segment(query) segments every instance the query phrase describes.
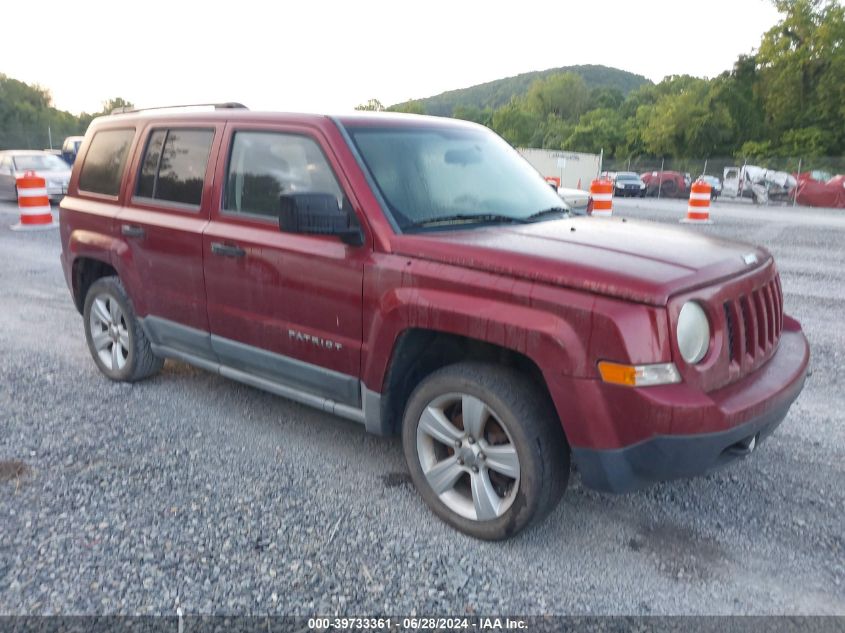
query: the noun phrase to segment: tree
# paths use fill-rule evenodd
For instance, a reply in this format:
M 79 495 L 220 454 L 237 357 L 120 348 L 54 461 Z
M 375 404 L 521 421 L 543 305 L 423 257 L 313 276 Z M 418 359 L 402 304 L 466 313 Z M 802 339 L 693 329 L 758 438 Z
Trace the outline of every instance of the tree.
M 355 107 L 355 110 L 362 111 L 373 111 L 380 112 L 385 110 L 385 108 L 381 102 L 377 99 L 369 99 L 365 104 L 361 104 Z
M 88 123 L 69 113 L 54 109 L 49 91 L 37 85 L 28 85 L 0 73 L 0 149 L 41 149 L 50 147 L 51 141 L 54 147 L 58 146 L 66 136 L 79 134 L 84 131 Z
M 615 109 L 620 107 L 625 101 L 625 97 L 621 90 L 617 88 L 599 87 L 601 88 L 594 88 L 590 93 L 588 110 L 594 110 L 604 108 L 608 108 Z
M 775 5 L 784 15 L 783 19 L 764 35 L 756 59 L 760 80 L 756 85 L 763 107 L 769 140 L 776 141 L 789 130 L 817 126 L 831 135 L 826 150 L 841 152 L 845 147 L 845 108 L 845 8 L 838 3 L 819 0 L 775 0 Z
M 540 119 L 536 114 L 525 109 L 522 104 L 521 100 L 514 99 L 507 105 L 494 111 L 491 122 L 492 128 L 514 146 L 531 146 L 540 125 Z
M 609 155 L 618 156 L 624 152 L 626 141 L 626 131 L 625 122 L 621 114 L 617 110 L 609 108 L 598 108 L 582 115 L 566 141 L 565 147 L 570 150 L 583 152 L 598 153 L 603 150 Z
M 83 129 L 87 128 L 91 121 L 97 117 L 110 115 L 112 112 L 123 109 L 130 110 L 135 107 L 133 103 L 121 97 L 115 97 L 102 102 L 102 107 L 100 111 L 93 113 L 87 113 L 83 112 L 79 117 L 80 124 Z
M 454 118 L 478 123 L 490 127 L 492 121 L 493 111 L 489 108 L 481 109 L 475 106 L 470 106 L 458 105 L 453 109 L 452 116 Z
M 545 79 L 536 80 L 531 86 L 525 97 L 525 106 L 533 113 L 544 119 L 550 114 L 566 121 L 574 121 L 589 108 L 590 93 L 582 77 L 574 73 L 568 72 L 553 75 Z
M 729 144 L 735 148 L 750 140 L 762 138 L 766 135 L 765 128 L 763 106 L 756 87 L 760 79 L 757 69 L 756 57 L 741 55 L 730 72 L 724 73 L 711 82 L 710 93 L 713 101 L 724 105 L 734 123 L 734 136 Z
M 421 102 L 414 100 L 409 100 L 409 101 L 389 107 L 388 110 L 394 112 L 417 114 L 426 114 L 425 108 Z

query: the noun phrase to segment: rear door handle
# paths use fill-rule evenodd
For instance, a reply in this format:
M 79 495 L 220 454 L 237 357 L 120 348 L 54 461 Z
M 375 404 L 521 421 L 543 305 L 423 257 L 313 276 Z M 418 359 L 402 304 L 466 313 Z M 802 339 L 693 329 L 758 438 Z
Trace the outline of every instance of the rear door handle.
M 213 254 L 222 256 L 233 257 L 243 257 L 246 253 L 244 249 L 239 246 L 213 242 L 211 244 L 211 250 Z
M 145 232 L 143 228 L 139 226 L 123 224 L 121 227 L 121 234 L 127 237 L 141 238 L 145 236 Z

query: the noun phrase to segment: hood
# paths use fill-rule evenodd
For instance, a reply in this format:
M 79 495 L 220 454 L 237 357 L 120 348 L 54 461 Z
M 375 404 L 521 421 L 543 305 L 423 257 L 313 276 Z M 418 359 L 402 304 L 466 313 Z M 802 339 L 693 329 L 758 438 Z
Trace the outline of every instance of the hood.
M 752 270 L 765 264 L 771 257 L 765 249 L 711 237 L 689 230 L 643 221 L 581 217 L 532 224 L 434 233 L 398 235 L 394 237 L 393 250 L 398 254 L 567 287 L 652 305 L 665 305 L 671 296 Z M 749 254 L 756 256 L 756 262 L 745 263 Z

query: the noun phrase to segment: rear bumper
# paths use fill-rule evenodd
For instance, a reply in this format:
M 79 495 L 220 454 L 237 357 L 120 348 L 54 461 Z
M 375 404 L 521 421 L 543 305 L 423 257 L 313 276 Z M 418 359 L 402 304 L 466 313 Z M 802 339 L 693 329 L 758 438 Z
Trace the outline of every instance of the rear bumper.
M 701 475 L 747 455 L 776 429 L 803 388 L 809 359 L 809 346 L 797 322 L 790 319 L 785 327 L 778 351 L 764 366 L 737 383 L 708 394 L 696 394 L 697 399 L 689 401 L 689 388 L 682 384 L 662 387 L 629 390 L 640 395 L 635 415 L 647 417 L 637 423 L 672 420 L 666 428 L 670 433 L 655 433 L 652 437 L 617 448 L 604 449 L 572 445 L 572 454 L 584 484 L 599 491 L 626 492 L 641 488 L 655 482 Z M 630 426 L 634 420 L 621 418 L 613 421 L 618 426 Z

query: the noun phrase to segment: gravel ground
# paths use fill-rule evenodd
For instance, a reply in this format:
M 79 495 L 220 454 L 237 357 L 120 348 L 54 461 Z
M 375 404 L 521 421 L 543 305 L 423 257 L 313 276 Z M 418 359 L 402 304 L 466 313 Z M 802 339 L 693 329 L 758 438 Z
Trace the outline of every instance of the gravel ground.
M 11 233 L 16 209 L 0 203 L 0 614 L 173 613 L 179 605 L 187 613 L 372 614 L 553 613 L 588 614 L 845 614 L 845 393 L 841 372 L 845 359 L 845 212 L 755 208 L 718 202 L 714 208 L 715 225 L 690 229 L 766 244 L 779 260 L 788 311 L 802 321 L 813 349 L 811 378 L 783 425 L 752 457 L 706 478 L 660 485 L 626 496 L 602 495 L 583 489 L 576 474 L 558 510 L 541 525 L 499 545 L 479 542 L 450 530 L 430 513 L 410 485 L 398 440 L 366 436 L 361 427 L 173 361 L 155 378 L 132 386 L 111 383 L 98 373 L 86 349 L 81 318 L 73 307 L 60 270 L 58 232 Z M 675 222 L 684 214 L 684 203 L 665 201 L 617 202 L 617 214 Z

